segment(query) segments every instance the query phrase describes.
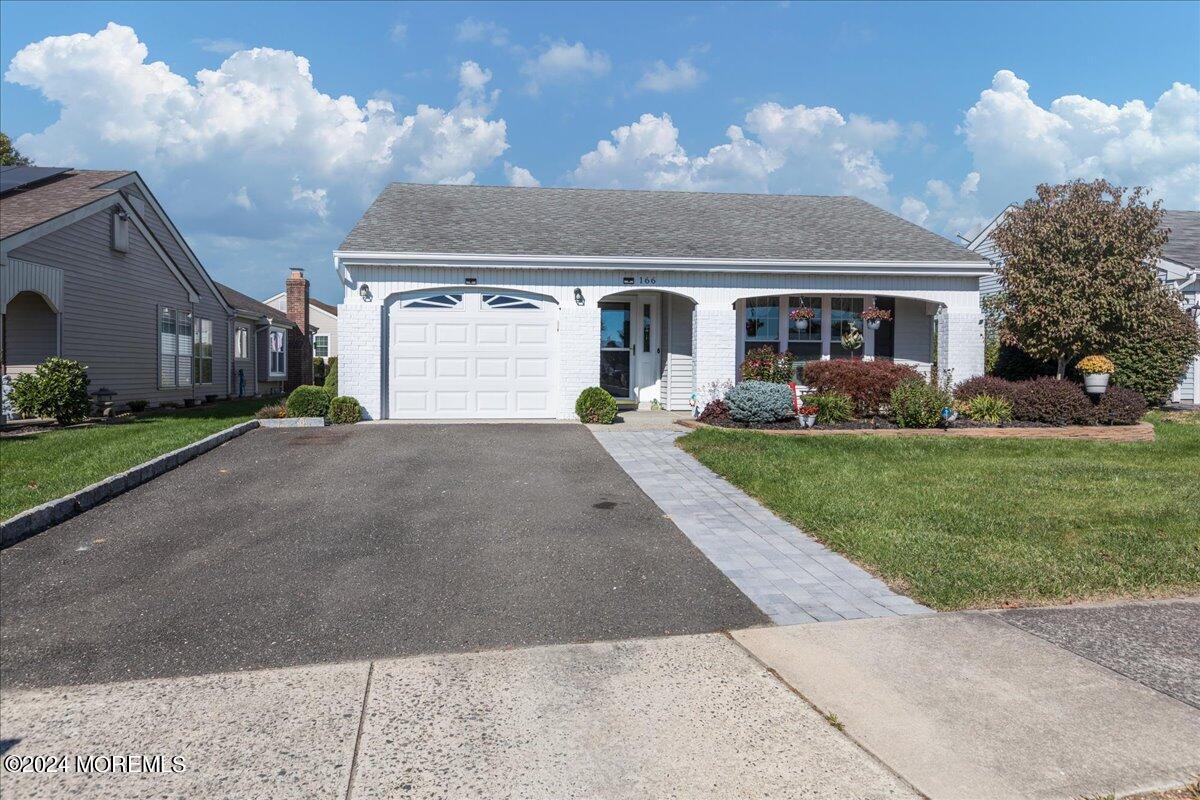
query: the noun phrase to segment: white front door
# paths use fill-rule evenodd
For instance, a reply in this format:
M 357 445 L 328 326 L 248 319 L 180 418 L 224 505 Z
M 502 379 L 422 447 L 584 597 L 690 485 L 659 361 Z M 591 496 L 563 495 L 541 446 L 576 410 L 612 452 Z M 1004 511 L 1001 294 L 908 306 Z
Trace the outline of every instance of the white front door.
M 636 360 L 637 364 L 636 397 L 640 404 L 648 404 L 655 400 L 660 400 L 659 384 L 661 375 L 661 365 L 659 311 L 659 294 L 641 294 L 636 301 L 637 313 Z
M 463 287 L 406 296 L 395 303 L 389 312 L 388 393 L 388 416 L 395 419 L 448 418 L 550 418 L 555 416 L 557 305 L 519 293 Z

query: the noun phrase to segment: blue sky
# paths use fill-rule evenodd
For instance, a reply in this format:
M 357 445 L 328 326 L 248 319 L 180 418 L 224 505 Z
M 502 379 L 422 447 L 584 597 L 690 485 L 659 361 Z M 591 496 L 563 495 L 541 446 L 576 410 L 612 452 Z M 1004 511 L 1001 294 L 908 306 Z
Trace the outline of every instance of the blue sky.
M 968 231 L 1043 180 L 1102 176 L 1127 184 L 1150 184 L 1171 208 L 1200 208 L 1200 57 L 1200 3 L 1005 4 L 531 4 L 39 3 L 0 3 L 0 126 L 41 164 L 139 169 L 216 278 L 263 297 L 277 290 L 289 265 L 307 267 L 319 296 L 337 300 L 330 253 L 381 186 L 392 180 L 855 194 L 948 236 Z

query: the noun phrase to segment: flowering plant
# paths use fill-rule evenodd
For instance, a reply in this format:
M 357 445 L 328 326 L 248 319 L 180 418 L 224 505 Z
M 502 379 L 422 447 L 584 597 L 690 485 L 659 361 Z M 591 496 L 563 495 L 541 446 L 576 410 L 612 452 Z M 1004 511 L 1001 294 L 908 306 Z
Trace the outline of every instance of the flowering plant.
M 819 407 L 814 405 L 802 405 L 798 411 L 799 415 L 804 416 L 813 416 L 817 415 L 819 411 Z
M 813 319 L 815 315 L 814 309 L 806 306 L 802 306 L 791 310 L 789 315 L 790 319 L 794 321 L 809 320 Z
M 851 327 L 841 335 L 840 339 L 842 346 L 851 351 L 857 350 L 863 346 L 864 340 L 860 331 L 856 328 Z
M 1075 368 L 1081 373 L 1086 375 L 1099 374 L 1110 374 L 1115 371 L 1115 365 L 1110 359 L 1102 355 L 1090 355 L 1080 360 Z
M 793 373 L 794 357 L 790 351 L 778 351 L 769 344 L 749 351 L 741 365 L 741 377 L 745 380 L 756 380 L 777 383 L 785 383 L 791 381 Z
M 883 321 L 890 321 L 892 318 L 892 312 L 888 310 L 879 308 L 873 305 L 867 307 L 861 312 L 860 317 L 864 320 L 870 321 L 874 320 Z

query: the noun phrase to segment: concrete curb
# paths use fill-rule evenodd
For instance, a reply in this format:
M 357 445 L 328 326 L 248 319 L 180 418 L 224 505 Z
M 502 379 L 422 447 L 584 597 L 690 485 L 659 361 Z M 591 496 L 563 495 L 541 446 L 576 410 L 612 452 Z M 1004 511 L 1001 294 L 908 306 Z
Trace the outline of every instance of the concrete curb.
M 292 428 L 323 427 L 327 424 L 324 417 L 298 417 L 296 418 L 271 418 L 263 419 L 258 421 L 261 427 L 268 428 Z
M 8 547 L 58 524 L 115 496 L 150 480 L 234 438 L 259 427 L 259 420 L 251 420 L 226 429 L 105 479 L 73 493 L 22 512 L 0 524 L 0 549 Z

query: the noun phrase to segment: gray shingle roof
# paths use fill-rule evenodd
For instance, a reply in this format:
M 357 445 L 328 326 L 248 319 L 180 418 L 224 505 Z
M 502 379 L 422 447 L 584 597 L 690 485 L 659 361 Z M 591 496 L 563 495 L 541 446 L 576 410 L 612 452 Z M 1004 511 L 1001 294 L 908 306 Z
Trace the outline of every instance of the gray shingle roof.
M 44 182 L 33 185 L 26 189 L 5 193 L 0 200 L 0 238 L 5 238 L 43 223 L 119 191 L 102 185 L 129 174 L 129 171 L 71 170 Z
M 1169 238 L 1163 252 L 1165 258 L 1192 268 L 1200 268 L 1200 211 L 1165 211 L 1163 226 L 1170 229 Z
M 513 255 L 790 260 L 979 262 L 983 259 L 946 239 L 857 198 L 814 196 L 433 185 L 393 183 L 381 193 L 342 243 L 340 251 L 498 254 Z
M 289 320 L 284 312 L 267 305 L 233 288 L 218 282 L 214 282 L 224 297 L 227 304 L 238 312 L 254 317 L 270 317 L 275 325 L 294 328 L 298 326 Z

